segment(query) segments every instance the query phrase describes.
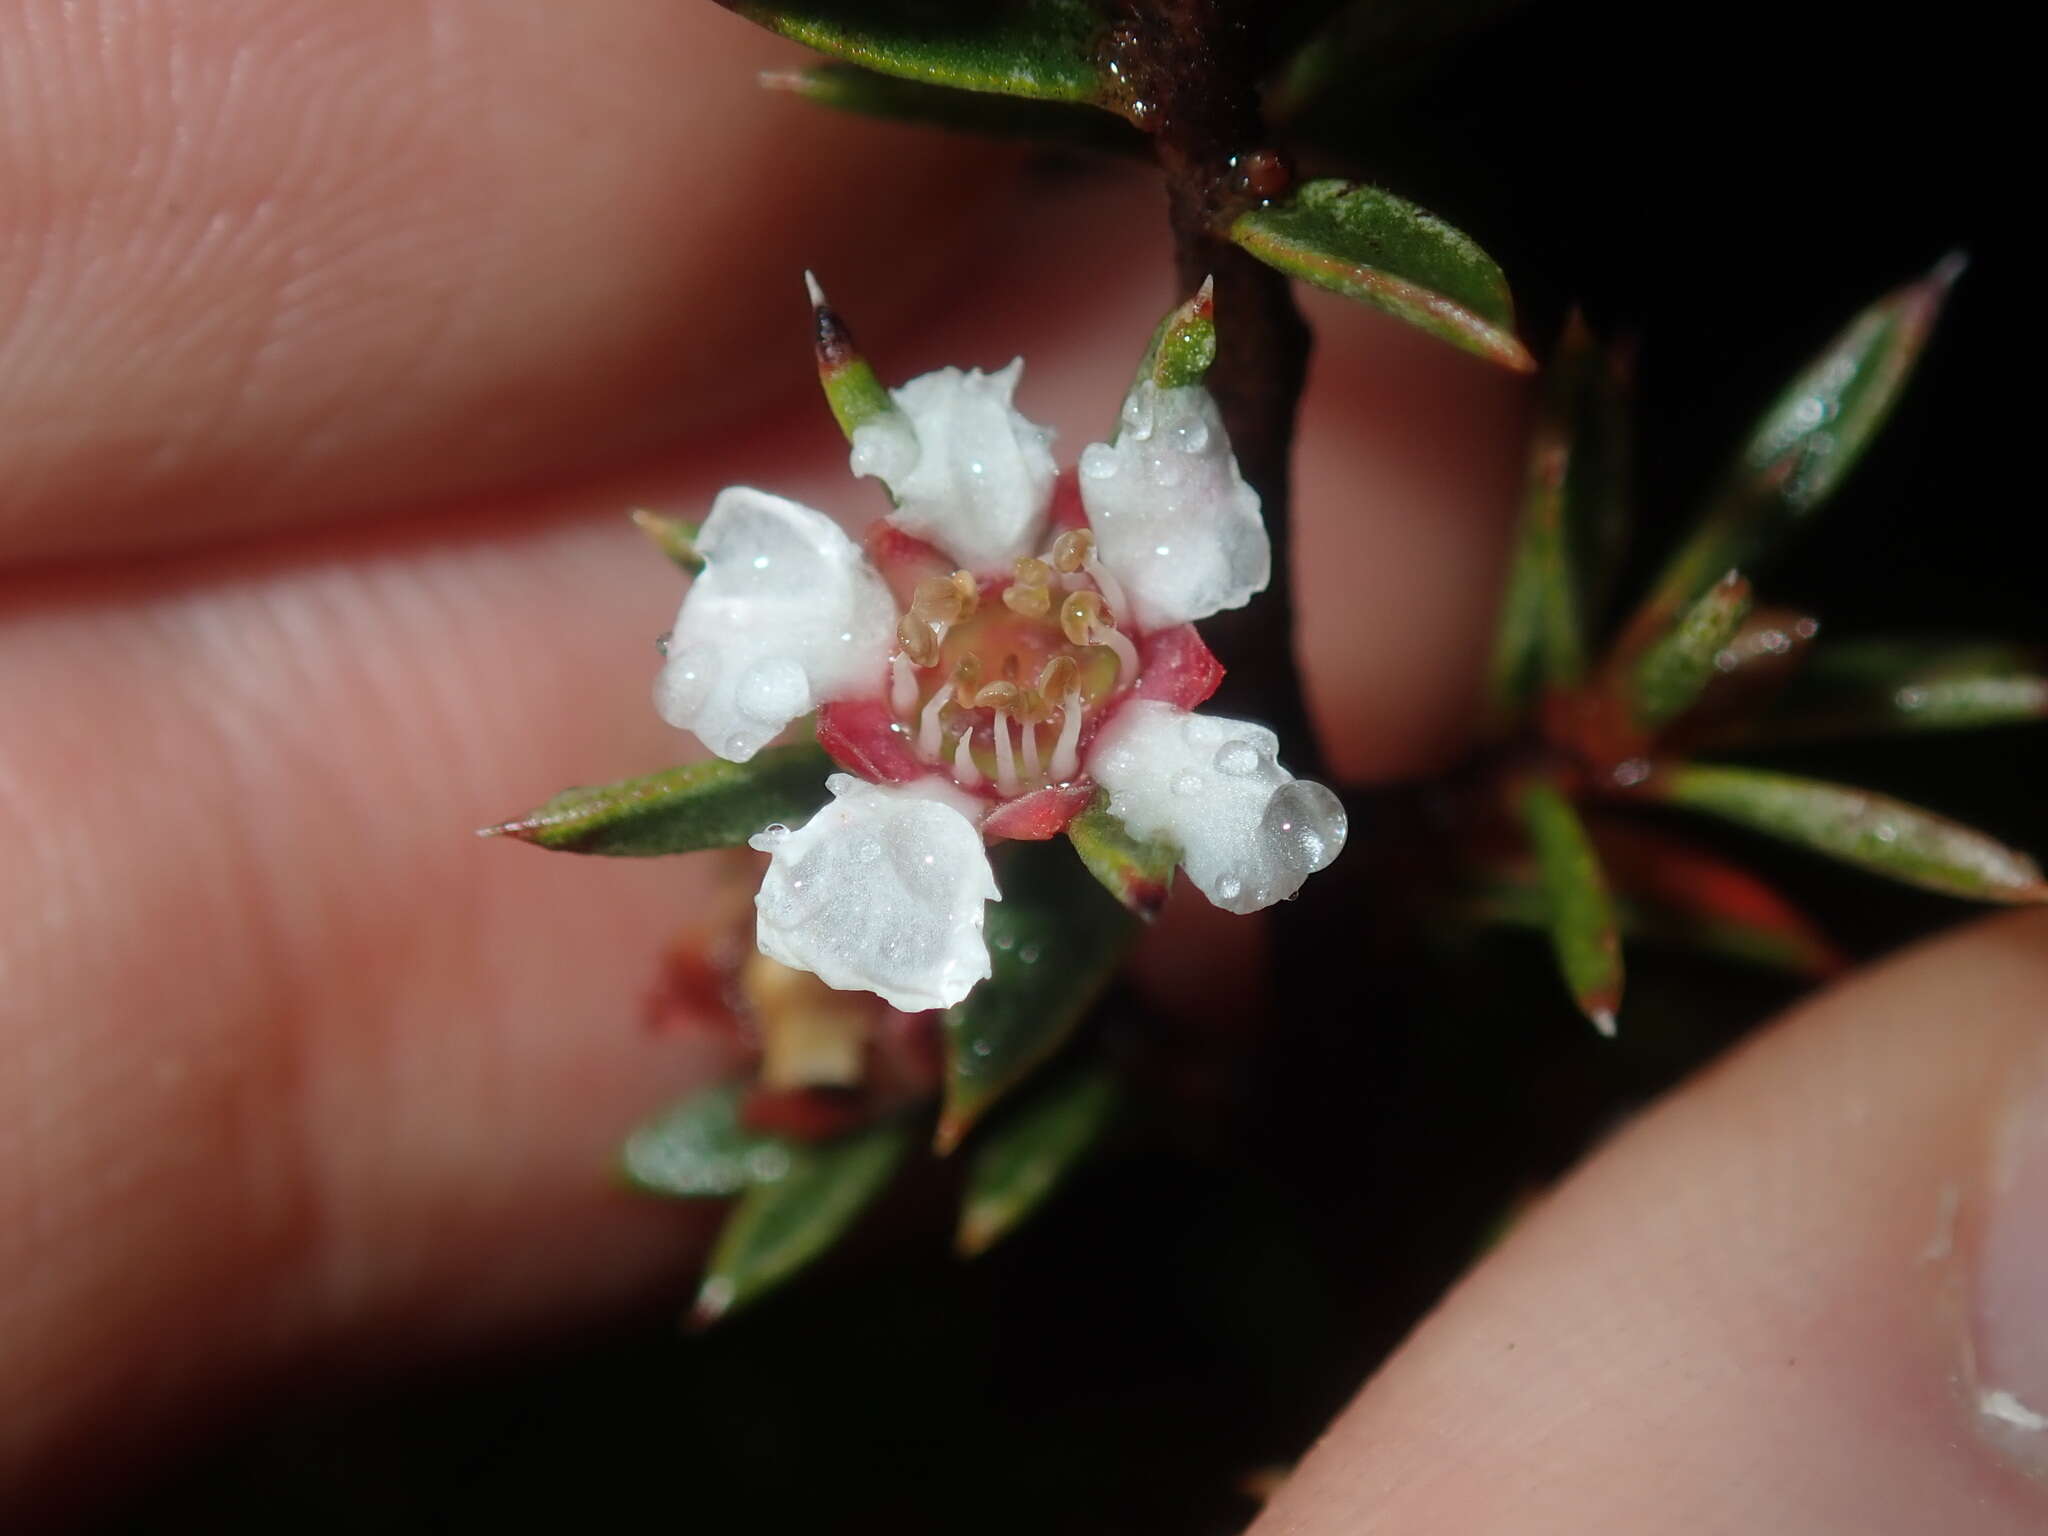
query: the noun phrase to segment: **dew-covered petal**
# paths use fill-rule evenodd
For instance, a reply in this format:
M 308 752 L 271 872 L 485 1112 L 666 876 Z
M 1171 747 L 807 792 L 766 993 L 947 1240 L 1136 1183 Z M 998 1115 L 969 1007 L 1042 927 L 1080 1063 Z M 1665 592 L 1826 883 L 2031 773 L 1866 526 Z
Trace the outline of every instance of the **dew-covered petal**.
M 1341 852 L 1347 833 L 1346 813 L 1334 793 L 1319 783 L 1295 778 L 1276 762 L 1277 737 L 1257 724 L 1182 711 L 1160 702 L 1134 698 L 1115 714 L 1093 743 L 1086 769 L 1111 794 L 1109 808 L 1137 839 L 1169 841 L 1181 850 L 1181 864 L 1190 879 L 1215 905 L 1239 914 L 1256 911 L 1292 896 L 1310 874 L 1327 866 Z
M 854 474 L 882 478 L 898 502 L 890 522 L 936 544 L 965 567 L 985 575 L 1005 571 L 1017 557 L 1037 553 L 1043 540 L 1056 470 L 1049 448 L 1051 433 L 1018 413 L 1011 403 L 1023 366 L 1020 358 L 995 374 L 947 367 L 915 378 L 891 393 L 901 412 L 885 414 L 855 429 L 850 461 Z
M 771 827 L 750 841 L 772 858 L 756 900 L 758 949 L 782 964 L 812 972 L 835 989 L 873 991 L 904 1012 L 944 1008 L 960 1001 L 992 968 L 983 935 L 984 902 L 1000 899 L 984 844 L 971 815 L 977 803 L 936 776 L 907 786 L 877 786 L 843 773 L 827 779 L 834 798 L 800 829 Z
M 1080 490 L 1103 564 L 1124 587 L 1139 628 L 1149 630 L 1196 620 L 1243 605 L 1269 584 L 1272 552 L 1256 492 L 1242 479 L 1216 404 L 1203 387 L 1161 388 L 1146 378 L 1124 402 L 1121 430 L 1115 442 L 1090 444 L 1079 461 Z
M 696 734 L 716 755 L 736 762 L 750 759 L 791 721 L 828 701 L 879 691 L 896 618 L 894 600 L 855 544 L 829 517 L 797 503 L 743 486 L 720 492 L 696 540 L 706 566 L 691 584 L 667 643 L 667 658 L 655 685 L 656 708 L 666 722 Z

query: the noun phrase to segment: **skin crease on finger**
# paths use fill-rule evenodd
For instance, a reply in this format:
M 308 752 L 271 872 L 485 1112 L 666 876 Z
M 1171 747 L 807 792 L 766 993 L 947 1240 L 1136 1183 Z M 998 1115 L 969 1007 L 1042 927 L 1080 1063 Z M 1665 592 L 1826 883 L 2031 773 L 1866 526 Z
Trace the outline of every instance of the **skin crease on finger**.
M 1994 918 L 1887 962 L 1819 998 L 1621 1134 L 1542 1206 L 1423 1324 L 1333 1428 L 1254 1528 L 1253 1536 L 1321 1536 L 1325 1533 L 1744 1533 L 1997 1536 L 2048 1530 L 2048 1491 L 1994 1455 L 1979 1410 L 1965 1299 L 1997 1132 L 2013 1087 L 2048 1067 L 2048 914 Z
M 905 322 L 957 239 L 1008 182 L 1012 154 L 907 128 L 847 119 L 818 132 L 814 108 L 760 91 L 756 72 L 804 55 L 703 0 L 98 0 L 66 5 L 0 0 L 0 416 L 7 447 L 0 497 L 0 562 L 180 542 L 276 524 L 365 514 L 625 465 L 677 440 L 680 424 L 730 418 L 759 404 L 769 378 L 754 317 L 779 305 L 795 270 L 829 250 L 841 281 L 859 284 L 875 336 Z
M 753 481 L 839 511 L 872 503 L 846 476 L 844 446 L 809 386 L 807 318 L 796 271 L 753 323 L 785 334 L 770 391 L 804 389 L 797 411 L 694 439 L 674 459 L 569 497 L 333 532 L 281 532 L 242 548 L 0 577 L 0 990 L 0 1433 L 0 1487 L 23 1487 L 28 1470 L 130 1468 L 265 1390 L 615 1308 L 631 1297 L 682 1292 L 705 1222 L 607 1189 L 609 1149 L 635 1118 L 716 1068 L 701 1044 L 637 1032 L 641 996 L 662 943 L 705 899 L 700 867 L 554 858 L 466 835 L 569 784 L 639 773 L 685 753 L 646 705 L 652 637 L 670 622 L 680 583 L 617 516 L 635 502 L 690 508 L 728 480 Z M 1172 300 L 1153 224 L 1129 217 L 1148 184 L 1051 182 L 1014 209 L 996 251 L 926 296 L 934 323 L 907 345 L 875 349 L 892 379 L 947 360 L 992 366 L 1029 351 L 1023 407 L 1060 428 L 1065 456 L 1107 427 L 1151 318 Z M 1428 442 L 1392 443 L 1329 418 L 1340 441 L 1306 448 L 1319 482 L 1303 486 L 1304 546 L 1341 518 L 1349 540 L 1426 516 L 1497 532 L 1504 508 L 1469 503 L 1514 451 L 1495 440 L 1493 469 L 1431 485 Z M 1309 626 L 1318 703 L 1390 753 L 1427 733 L 1363 684 L 1400 636 L 1347 630 L 1333 649 Z M 1513 383 L 1425 363 L 1410 370 L 1447 422 L 1514 416 Z M 1417 541 L 1360 581 L 1406 581 L 1470 604 L 1465 540 Z M 1326 338 L 1327 366 L 1372 388 L 1372 361 L 1415 362 L 1376 319 L 1343 312 Z M 841 299 L 859 321 L 864 287 Z

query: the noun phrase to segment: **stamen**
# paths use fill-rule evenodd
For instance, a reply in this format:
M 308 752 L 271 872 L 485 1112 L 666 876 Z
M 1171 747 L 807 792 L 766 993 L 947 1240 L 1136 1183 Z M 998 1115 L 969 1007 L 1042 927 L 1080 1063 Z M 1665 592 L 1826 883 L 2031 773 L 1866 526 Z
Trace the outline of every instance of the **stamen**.
M 1064 695 L 1075 688 L 1078 666 L 1072 655 L 1059 654 L 1049 658 L 1042 668 L 1037 680 L 1036 690 L 1047 700 Z
M 980 690 L 981 662 L 978 654 L 970 652 L 961 658 L 957 664 L 953 675 L 952 686 L 955 701 L 962 709 L 975 707 L 975 697 Z
M 1077 689 L 1066 693 L 1062 703 L 1063 719 L 1050 764 L 1050 775 L 1053 781 L 1060 783 L 1071 782 L 1079 773 L 1078 746 L 1082 712 L 1082 697 Z
M 1014 796 L 1020 789 L 1010 734 L 1010 715 L 999 709 L 994 716 L 993 735 L 997 767 L 997 789 L 1003 796 Z
M 960 600 L 959 620 L 972 617 L 978 608 L 980 596 L 978 583 L 970 572 L 963 569 L 954 571 L 950 579 Z
M 897 629 L 897 636 L 903 651 L 916 667 L 925 668 L 935 665 L 939 658 L 940 640 L 932 625 L 912 612 L 901 617 Z
M 1115 578 L 1091 555 L 1084 563 L 1083 569 L 1094 582 L 1106 600 L 1113 615 L 1122 615 L 1125 611 L 1125 599 L 1123 590 Z
M 893 714 L 905 718 L 916 710 L 918 690 L 914 664 L 908 655 L 899 651 L 891 656 L 891 701 Z
M 973 701 L 973 707 L 1011 713 L 1016 712 L 1021 698 L 1021 691 L 1014 682 L 998 681 L 989 684 L 979 690 Z
M 949 698 L 949 691 L 942 687 L 937 689 L 926 703 L 920 715 L 917 748 L 920 755 L 928 761 L 939 761 L 942 749 L 941 713 Z
M 1082 590 L 1070 593 L 1061 605 L 1060 625 L 1065 638 L 1072 644 L 1080 645 L 1094 643 L 1090 632 L 1104 623 L 1104 605 L 1102 597 L 1097 592 Z
M 954 758 L 954 777 L 956 782 L 966 788 L 976 788 L 985 780 L 972 756 L 971 749 L 972 725 L 963 730 L 957 742 Z
M 1022 616 L 1033 618 L 1043 618 L 1051 611 L 1052 595 L 1048 587 L 1023 584 L 1019 582 L 1004 588 L 1003 597 L 1005 605 Z
M 1070 575 L 1081 572 L 1093 556 L 1094 544 L 1092 532 L 1085 529 L 1071 529 L 1060 534 L 1053 544 L 1052 563 L 1059 572 Z
M 1129 638 L 1113 627 L 1103 625 L 1096 628 L 1091 636 L 1091 643 L 1108 646 L 1116 656 L 1119 668 L 1118 686 L 1128 687 L 1136 681 L 1139 673 L 1139 660 L 1135 647 Z
M 1039 750 L 1037 721 L 1033 714 L 1020 717 L 1019 731 L 1023 770 L 1026 779 L 1035 781 L 1042 777 L 1043 769 Z M 1043 700 L 1034 700 L 1041 710 Z
M 910 607 L 910 614 L 936 627 L 947 627 L 962 619 L 966 604 L 959 587 L 951 577 L 933 577 L 920 580 L 914 590 Z

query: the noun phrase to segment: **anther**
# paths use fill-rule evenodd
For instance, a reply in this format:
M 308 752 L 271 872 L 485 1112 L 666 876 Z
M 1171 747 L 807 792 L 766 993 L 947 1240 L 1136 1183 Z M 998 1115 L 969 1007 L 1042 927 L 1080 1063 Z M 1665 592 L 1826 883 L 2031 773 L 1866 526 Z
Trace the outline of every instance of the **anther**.
M 1030 618 L 1042 618 L 1048 615 L 1052 606 L 1052 594 L 1048 586 L 1032 585 L 1018 582 L 1005 587 L 1002 597 L 1006 606 L 1019 615 Z
M 1070 593 L 1062 603 L 1059 622 L 1063 634 L 1069 642 L 1078 645 L 1094 643 L 1092 632 L 1104 623 L 1104 604 L 1100 595 L 1092 591 L 1083 590 Z
M 935 665 L 939 658 L 939 641 L 930 624 L 913 613 L 902 616 L 897 627 L 897 636 L 903 651 L 915 666 L 922 668 Z
M 910 607 L 910 615 L 932 625 L 949 626 L 962 618 L 965 604 L 959 588 L 951 577 L 921 579 L 914 590 Z
M 990 683 L 980 689 L 974 699 L 973 707 L 990 709 L 1000 712 L 1015 713 L 1021 698 L 1021 691 L 1016 683 L 1004 681 Z
M 1036 691 L 1047 700 L 1062 696 L 1074 690 L 1079 667 L 1071 655 L 1060 654 L 1049 658 L 1040 671 L 1036 684 Z
M 1071 529 L 1059 534 L 1052 548 L 1052 564 L 1059 572 L 1070 575 L 1080 572 L 1093 555 L 1094 543 L 1092 532 L 1086 529 Z
M 952 572 L 950 580 L 960 600 L 958 619 L 963 620 L 972 616 L 978 609 L 980 596 L 978 583 L 970 572 L 963 569 Z
M 963 708 L 975 708 L 975 695 L 979 692 L 982 669 L 979 654 L 971 652 L 961 658 L 956 665 L 951 682 L 952 691 L 955 701 Z

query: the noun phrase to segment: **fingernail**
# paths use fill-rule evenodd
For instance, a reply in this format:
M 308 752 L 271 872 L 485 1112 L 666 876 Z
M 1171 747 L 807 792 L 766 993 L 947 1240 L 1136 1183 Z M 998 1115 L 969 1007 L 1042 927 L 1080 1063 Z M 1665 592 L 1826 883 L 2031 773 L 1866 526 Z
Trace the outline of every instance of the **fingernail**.
M 1992 1442 L 2034 1476 L 2048 1479 L 2048 1062 L 2038 1062 L 2032 1079 L 2015 1098 L 1995 1133 L 1987 1182 L 1987 1206 L 1976 1275 L 1974 1305 L 1974 1383 L 1980 1428 Z

